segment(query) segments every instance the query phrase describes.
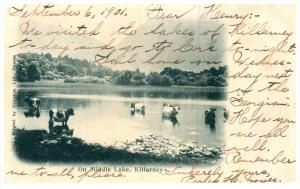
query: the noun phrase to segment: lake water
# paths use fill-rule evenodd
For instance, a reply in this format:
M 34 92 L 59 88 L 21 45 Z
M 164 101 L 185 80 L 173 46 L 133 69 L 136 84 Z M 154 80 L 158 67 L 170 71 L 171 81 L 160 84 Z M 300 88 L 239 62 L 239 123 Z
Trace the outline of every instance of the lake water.
M 180 140 L 190 142 L 197 142 L 202 145 L 223 145 L 224 129 L 223 116 L 224 94 L 200 94 L 196 93 L 192 95 L 188 92 L 178 92 L 170 90 L 166 91 L 159 91 L 153 90 L 147 91 L 143 91 L 135 89 L 109 90 L 105 90 L 94 92 L 89 92 L 89 90 L 80 90 L 76 87 L 64 90 L 53 88 L 29 88 L 19 89 L 16 96 L 17 104 L 17 119 L 16 124 L 18 128 L 33 129 L 43 129 L 48 130 L 49 109 L 54 108 L 65 109 L 69 107 L 74 107 L 75 115 L 70 118 L 68 122 L 69 127 L 74 130 L 74 136 L 79 137 L 90 143 L 111 144 L 117 141 L 133 140 L 138 137 L 151 134 L 160 135 L 167 137 L 174 137 Z M 35 96 L 41 99 L 41 116 L 38 118 L 26 118 L 23 112 L 28 111 L 28 105 L 23 100 L 25 96 Z M 168 103 L 180 106 L 180 110 L 177 116 L 178 124 L 174 124 L 171 120 L 162 120 L 162 107 L 163 103 Z M 211 128 L 204 123 L 204 111 L 211 107 L 217 107 L 216 116 L 216 128 Z M 137 114 L 132 116 L 130 112 L 130 102 L 140 102 L 146 105 L 145 115 Z

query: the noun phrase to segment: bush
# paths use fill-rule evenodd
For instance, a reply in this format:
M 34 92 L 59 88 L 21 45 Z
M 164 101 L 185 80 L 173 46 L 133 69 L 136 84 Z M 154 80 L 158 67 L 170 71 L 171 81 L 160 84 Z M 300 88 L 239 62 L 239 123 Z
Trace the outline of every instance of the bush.
M 62 76 L 56 73 L 49 71 L 48 70 L 45 74 L 45 75 L 42 76 L 41 79 L 46 80 L 54 80 L 64 78 Z
M 38 62 L 34 60 L 30 61 L 28 61 L 18 57 L 14 57 L 14 59 L 16 66 L 16 75 L 17 81 L 26 81 L 33 82 L 41 79 L 41 73 L 39 65 L 38 67 Z
M 65 80 L 64 78 L 64 83 L 77 83 L 79 82 L 75 79 L 71 78 L 66 78 Z
M 118 85 L 129 85 L 131 83 L 132 75 L 133 75 L 131 71 L 127 70 L 122 72 L 121 72 L 119 76 L 115 79 L 114 83 Z
M 94 77 L 88 77 L 84 76 L 86 77 L 80 77 L 66 78 L 64 79 L 64 83 L 94 83 L 103 84 L 107 83 L 105 81 L 105 79 Z
M 159 73 L 155 72 L 150 72 L 150 73 L 146 78 L 147 83 L 148 85 L 157 86 L 170 86 L 174 83 L 172 78 L 170 76 L 166 75 L 160 75 Z
M 43 75 L 41 78 L 41 79 L 46 80 L 54 80 L 55 78 L 51 75 Z
M 166 75 L 162 75 L 160 79 L 161 80 L 161 84 L 160 82 L 161 86 L 170 86 L 174 84 L 173 80 L 170 76 Z

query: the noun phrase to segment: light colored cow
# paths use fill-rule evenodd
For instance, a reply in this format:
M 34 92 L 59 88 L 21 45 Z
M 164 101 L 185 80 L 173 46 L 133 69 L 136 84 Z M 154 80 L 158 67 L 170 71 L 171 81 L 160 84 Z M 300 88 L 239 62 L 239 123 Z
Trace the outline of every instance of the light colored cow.
M 38 118 L 40 115 L 40 109 L 39 111 L 40 105 L 40 99 L 35 97 L 29 97 L 31 98 L 25 97 L 24 102 L 28 103 L 29 109 L 26 113 L 25 111 L 24 114 L 26 117 L 34 117 Z
M 49 129 L 50 131 L 52 126 L 53 128 L 54 123 L 57 122 L 61 122 L 63 127 L 68 127 L 67 123 L 70 116 L 74 115 L 74 109 L 72 108 L 68 108 L 68 109 L 64 111 L 62 110 L 55 109 L 51 109 L 49 112 Z
M 162 118 L 172 118 L 176 117 L 176 116 L 179 112 L 180 108 L 179 106 L 175 106 L 170 104 L 164 104 L 162 108 Z

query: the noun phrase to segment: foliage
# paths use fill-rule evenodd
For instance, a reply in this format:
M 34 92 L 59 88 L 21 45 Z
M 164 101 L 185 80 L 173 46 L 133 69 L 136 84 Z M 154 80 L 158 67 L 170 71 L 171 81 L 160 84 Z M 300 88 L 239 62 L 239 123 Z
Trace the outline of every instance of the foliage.
M 155 72 L 150 72 L 150 73 L 146 78 L 146 82 L 147 80 L 148 85 L 157 86 L 171 86 L 173 83 L 173 81 L 171 77 L 167 75 L 160 75 L 159 73 Z
M 129 85 L 132 78 L 132 72 L 128 70 L 124 71 L 122 71 L 119 76 L 118 76 L 114 82 L 115 84 L 120 85 Z
M 106 82 L 105 80 L 100 78 L 95 77 L 91 77 L 88 76 L 84 77 L 80 77 L 66 78 L 64 81 L 64 83 L 92 83 L 105 84 Z
M 210 69 L 206 69 L 197 73 L 189 71 L 185 71 L 168 67 L 163 70 L 160 74 L 170 76 L 174 82 L 175 85 L 194 86 L 227 86 L 226 77 L 227 79 L 227 66 L 220 66 L 219 68 L 211 67 Z
M 37 61 L 33 60 L 31 61 L 27 61 L 20 59 L 22 60 L 17 60 L 19 61 L 16 67 L 17 80 L 20 81 L 26 81 L 33 82 L 37 80 L 40 80 L 41 75 L 39 66 Z
M 55 58 L 49 53 L 44 54 L 28 53 L 22 53 L 14 56 L 14 62 L 16 66 L 16 77 L 18 82 L 32 82 L 43 79 L 44 80 L 51 80 L 64 79 L 64 83 L 104 83 L 111 82 L 117 85 L 129 85 L 140 86 L 144 85 L 159 86 L 169 86 L 173 85 L 192 86 L 227 86 L 227 66 L 213 67 L 199 71 L 201 72 L 185 71 L 180 69 L 168 67 L 164 68 L 160 73 L 156 72 L 151 72 L 147 74 L 137 69 L 135 71 L 127 70 L 120 71 L 118 70 L 114 71 L 106 66 L 91 63 L 86 60 L 75 59 L 67 56 Z

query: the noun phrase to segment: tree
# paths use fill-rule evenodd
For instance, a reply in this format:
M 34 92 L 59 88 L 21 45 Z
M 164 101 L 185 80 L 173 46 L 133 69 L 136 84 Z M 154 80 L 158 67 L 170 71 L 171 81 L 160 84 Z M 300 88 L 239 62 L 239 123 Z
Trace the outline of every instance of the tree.
M 212 67 L 209 69 L 209 73 L 210 72 L 212 76 L 218 76 L 219 74 L 218 70 L 214 67 Z
M 207 83 L 208 86 L 224 86 L 226 85 L 225 80 L 222 76 L 218 77 L 216 76 L 212 76 L 208 78 Z
M 63 57 L 54 57 L 49 53 L 44 54 L 30 53 L 21 53 L 16 55 L 14 59 L 16 67 L 16 77 L 17 81 L 28 81 L 33 82 L 42 78 L 50 78 L 56 79 L 77 76 L 95 76 L 100 78 L 104 78 L 107 76 L 112 79 L 114 84 L 123 85 L 140 85 L 169 86 L 175 84 L 175 85 L 204 86 L 227 86 L 227 66 L 213 67 L 203 70 L 197 73 L 190 71 L 185 71 L 177 68 L 165 67 L 160 73 L 156 72 L 151 72 L 147 75 L 138 69 L 134 71 L 125 70 L 123 71 L 114 71 L 110 68 L 100 65 L 88 62 L 87 60 L 82 60 L 69 57 L 67 55 Z
M 147 75 L 146 80 L 148 85 L 157 86 L 169 86 L 173 84 L 174 84 L 173 80 L 170 76 L 166 75 L 160 75 L 159 73 L 155 72 L 150 72 L 148 76 Z
M 147 84 L 150 85 L 155 86 L 159 86 L 161 82 L 159 81 L 161 81 L 160 78 L 160 74 L 156 72 L 150 72 L 148 76 L 146 78 Z
M 164 70 L 160 72 L 160 75 L 167 75 L 171 77 L 171 78 L 175 78 L 177 75 L 184 74 L 184 71 L 177 69 L 169 67 L 165 67 L 167 68 L 164 68 Z
M 198 86 L 207 86 L 208 74 L 209 73 L 204 72 L 206 73 L 200 72 L 197 77 L 196 84 Z
M 185 86 L 190 85 L 191 85 L 193 84 L 189 81 L 187 77 L 183 76 L 181 77 L 177 80 L 177 85 Z
M 59 63 L 56 68 L 57 68 L 58 73 L 59 72 L 63 72 L 65 76 L 66 75 L 73 76 L 78 76 L 80 72 L 79 72 L 78 68 L 77 68 L 74 66 L 69 64 Z
M 35 63 L 33 61 L 29 66 L 27 70 L 28 80 L 28 81 L 33 82 L 37 80 L 40 80 L 41 76 L 39 69 Z
M 131 81 L 132 77 L 132 75 L 131 71 L 127 70 L 120 73 L 120 74 L 116 79 L 114 83 L 118 85 L 129 85 Z
M 47 58 L 49 61 L 53 61 L 52 55 L 49 53 L 47 53 L 44 55 L 46 59 Z
M 163 86 L 172 86 L 170 85 L 174 84 L 173 80 L 170 76 L 166 75 L 161 75 L 161 79 L 160 77 L 161 81 L 160 85 Z
M 19 63 L 18 65 L 17 63 L 16 70 L 16 75 L 17 81 L 24 82 L 24 81 L 28 81 L 27 69 L 24 64 Z
M 146 84 L 145 81 L 145 73 L 142 72 L 138 69 L 137 68 L 135 72 L 133 72 L 132 81 L 130 82 L 134 85 L 139 85 L 137 86 L 141 85 L 145 85 Z
M 116 78 L 122 73 L 118 70 L 114 71 L 113 70 L 112 77 L 112 78 Z
M 222 76 L 227 77 L 228 73 L 227 72 L 227 65 L 223 65 L 225 66 L 220 66 L 218 70 L 219 71 L 219 75 L 224 75 Z

